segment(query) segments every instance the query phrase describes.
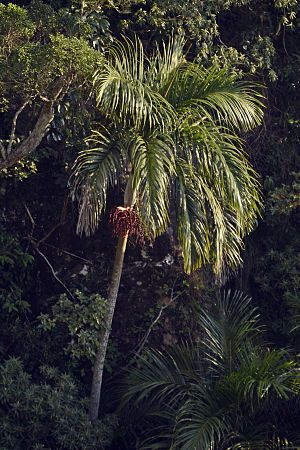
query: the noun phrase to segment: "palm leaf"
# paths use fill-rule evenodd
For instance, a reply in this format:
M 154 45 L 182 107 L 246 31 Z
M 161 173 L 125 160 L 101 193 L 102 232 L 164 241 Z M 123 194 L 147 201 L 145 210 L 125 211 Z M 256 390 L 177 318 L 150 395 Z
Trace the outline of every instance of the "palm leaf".
M 228 450 L 279 450 L 296 449 L 292 441 L 287 438 L 283 438 L 279 436 L 277 431 L 269 424 L 262 424 L 253 426 L 253 424 L 242 432 L 238 433 L 233 433 L 227 438 L 228 444 Z
M 191 115 L 199 120 L 205 118 L 210 121 L 225 125 L 230 128 L 234 127 L 240 130 L 248 131 L 262 122 L 262 104 L 260 100 L 262 96 L 258 94 L 257 89 L 258 85 L 237 81 L 234 75 L 228 75 L 225 69 L 219 71 L 215 66 L 207 70 L 195 63 L 190 63 L 182 66 L 173 82 L 166 98 L 174 107 L 177 111 L 179 115 Z
M 177 158 L 177 176 L 174 183 L 174 197 L 176 209 L 176 217 L 178 229 L 178 238 L 182 248 L 184 263 L 184 270 L 188 273 L 192 270 L 200 266 L 209 260 L 210 250 L 210 243 L 208 229 L 208 223 L 204 203 L 204 199 L 202 194 L 195 182 L 195 178 L 190 166 L 186 164 L 184 160 Z
M 250 362 L 244 363 L 240 369 L 240 374 L 241 380 L 239 387 L 243 395 L 249 397 L 252 401 L 255 397 L 259 400 L 268 396 L 272 393 L 280 398 L 288 399 L 290 395 L 295 395 L 299 393 L 300 389 L 300 369 L 296 366 L 295 361 L 286 361 L 286 352 L 283 350 L 270 350 L 264 354 L 253 354 Z
M 126 382 L 127 387 L 123 402 L 124 403 L 134 400 L 135 404 L 138 404 L 146 398 L 151 398 L 151 404 L 156 404 L 157 410 L 157 414 L 164 410 L 161 406 L 167 404 L 172 409 L 176 408 L 183 400 L 188 389 L 187 384 L 187 380 L 191 375 L 195 376 L 191 370 L 183 372 L 177 362 L 180 351 L 179 348 L 175 354 L 168 352 L 164 354 L 159 352 L 151 351 L 151 356 L 149 360 L 142 358 L 139 361 L 139 369 L 132 369 Z M 179 362 L 183 363 L 181 357 Z
M 183 50 L 184 50 L 185 41 L 183 35 L 181 34 L 171 36 L 167 44 L 163 41 L 160 49 L 158 45 L 156 46 L 155 53 L 150 57 L 147 75 L 151 88 L 159 93 L 165 98 L 166 98 L 179 70 L 186 62 Z
M 216 400 L 210 394 L 208 390 L 204 391 L 200 390 L 197 394 L 193 394 L 191 399 L 187 401 L 179 411 L 176 427 L 175 444 L 182 450 L 213 450 L 226 434 L 231 424 L 231 418 L 226 409 L 222 409 Z
M 257 333 L 261 331 L 261 327 L 258 323 L 258 316 L 256 312 L 256 308 L 250 307 L 251 298 L 241 292 L 236 291 L 232 294 L 229 290 L 226 295 L 221 296 L 216 305 L 214 315 L 205 311 L 201 312 L 199 319 L 206 336 L 203 341 L 204 347 L 206 350 L 206 356 L 213 370 L 218 376 L 222 373 L 227 375 L 239 369 L 241 363 L 254 346 Z
M 124 38 L 124 43 L 118 42 L 113 45 L 109 50 L 107 57 L 107 62 L 100 67 L 94 74 L 94 85 L 96 93 L 97 105 L 105 114 L 110 115 L 116 113 L 121 120 L 128 125 L 129 121 L 136 128 L 144 127 L 148 126 L 151 130 L 154 126 L 159 126 L 163 129 L 174 119 L 174 112 L 171 106 L 157 90 L 152 89 L 149 80 L 149 69 L 147 72 L 146 65 L 150 66 L 153 72 L 153 68 L 144 53 L 143 46 L 140 40 L 137 37 L 134 42 Z
M 100 130 L 94 131 L 87 141 L 92 147 L 80 152 L 74 164 L 73 179 L 73 192 L 79 196 L 79 215 L 77 227 L 77 231 L 80 235 L 84 231 L 87 236 L 94 232 L 98 224 L 101 213 L 106 204 L 106 197 L 108 188 L 116 185 L 120 180 L 120 175 L 123 173 L 126 166 L 126 155 L 124 142 L 119 134 L 113 138 L 111 130 L 99 126 Z
M 259 214 L 260 196 L 256 175 L 248 163 L 242 150 L 240 142 L 236 136 L 223 128 L 202 123 L 196 123 L 190 124 L 188 119 L 178 123 L 176 143 L 177 152 L 182 157 L 177 159 L 177 176 L 175 190 L 180 241 L 183 246 L 183 254 L 185 262 L 185 270 L 189 271 L 199 267 L 206 261 L 213 262 L 216 273 L 221 276 L 225 267 L 236 267 L 240 262 L 240 251 L 243 236 L 255 227 L 255 217 Z M 201 229 L 197 234 L 194 245 L 192 241 L 192 227 L 196 230 L 201 222 Z M 187 210 L 188 196 L 194 200 L 189 202 L 191 209 Z
M 173 150 L 173 141 L 167 135 L 163 136 L 153 134 L 145 138 L 139 135 L 133 137 L 129 145 L 133 172 L 133 188 L 139 190 L 139 197 L 137 205 L 140 216 L 148 232 L 153 234 L 154 237 L 166 230 L 168 224 L 169 192 L 170 179 L 175 170 Z

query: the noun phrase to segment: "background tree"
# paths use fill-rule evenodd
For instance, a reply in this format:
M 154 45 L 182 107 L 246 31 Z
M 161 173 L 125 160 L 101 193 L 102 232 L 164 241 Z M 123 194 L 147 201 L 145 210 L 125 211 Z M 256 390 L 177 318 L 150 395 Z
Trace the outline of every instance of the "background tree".
M 39 1 L 35 1 L 26 9 L 11 3 L 7 5 L 0 4 L 0 83 L 1 87 L 0 112 L 4 124 L 0 144 L 1 155 L 0 164 L 0 170 L 11 166 L 26 157 L 38 147 L 54 117 L 54 105 L 60 102 L 71 86 L 73 90 L 78 86 L 88 83 L 100 57 L 100 53 L 90 47 L 87 38 L 90 33 L 90 26 L 87 22 L 81 21 L 78 14 L 71 15 L 66 11 L 57 12 L 49 6 Z M 23 119 L 25 111 L 30 117 L 30 121 Z

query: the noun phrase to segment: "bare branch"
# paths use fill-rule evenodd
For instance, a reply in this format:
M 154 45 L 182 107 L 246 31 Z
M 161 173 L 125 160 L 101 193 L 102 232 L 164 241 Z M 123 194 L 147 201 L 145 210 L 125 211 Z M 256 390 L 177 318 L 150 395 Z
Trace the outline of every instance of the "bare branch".
M 161 306 L 157 315 L 148 328 L 144 336 L 138 345 L 138 349 L 135 353 L 136 356 L 139 356 L 144 347 L 153 328 L 160 318 L 164 310 L 177 300 L 177 298 L 181 296 L 183 292 L 180 292 L 178 295 L 174 296 L 174 288 L 178 277 L 176 277 L 174 281 L 171 289 L 170 300 L 165 304 Z
M 18 117 L 20 114 L 30 101 L 31 97 L 28 97 L 18 110 L 16 112 L 13 119 L 12 124 L 10 137 L 9 142 L 7 147 L 6 156 L 8 156 L 11 152 L 13 142 L 15 138 L 15 135 L 16 125 Z
M 29 209 L 26 204 L 22 201 L 24 207 L 29 217 L 32 227 L 31 226 L 30 236 L 28 240 L 27 246 L 26 249 L 26 253 L 28 250 L 30 242 L 32 242 L 34 229 L 35 227 L 35 222 L 33 218 Z
M 26 204 L 24 204 L 24 207 L 28 215 L 32 225 L 34 226 L 35 224 L 35 222 L 31 214 L 29 209 L 28 208 Z
M 4 160 L 6 159 L 6 150 L 3 144 L 2 143 L 1 141 L 0 144 L 0 151 L 1 155 Z
M 75 300 L 74 296 L 72 294 L 68 288 L 66 286 L 60 279 L 56 274 L 53 268 L 53 267 L 45 255 L 35 246 L 35 250 L 39 253 L 48 265 L 51 271 L 53 276 L 64 288 L 71 297 Z
M 64 253 L 74 258 L 76 258 L 87 263 L 91 265 L 93 265 L 93 261 L 89 260 L 90 259 L 83 258 L 80 256 L 70 252 L 66 250 L 64 250 L 60 248 L 50 244 L 45 243 L 42 245 L 44 245 L 51 248 L 58 250 L 59 252 Z
M 29 209 L 25 203 L 24 202 L 24 207 L 27 213 L 32 224 L 32 227 L 31 234 L 28 238 L 28 241 L 31 242 L 34 248 L 42 257 L 48 265 L 55 279 L 61 284 L 71 297 L 75 300 L 74 297 L 70 291 L 66 286 L 60 279 L 56 274 L 53 268 L 53 267 L 45 255 L 39 250 L 38 246 L 43 240 L 43 239 L 36 244 L 36 243 L 32 237 L 32 234 L 35 226 L 35 222 L 31 214 Z M 66 205 L 66 200 L 64 203 L 64 209 Z M 48 237 L 49 233 L 48 234 L 45 239 Z M 63 214 L 62 212 L 62 218 L 63 216 L 64 212 Z
M 63 206 L 59 223 L 58 223 L 42 238 L 37 242 L 36 246 L 39 247 L 41 243 L 42 243 L 47 240 L 56 229 L 63 225 L 64 225 L 65 221 L 66 212 L 68 201 L 68 196 L 66 195 L 65 197 Z
M 54 102 L 60 98 L 65 92 L 69 85 L 71 77 L 67 78 L 69 79 L 61 78 L 56 81 L 53 86 L 49 96 L 50 101 L 44 103 L 39 114 L 37 121 L 30 135 L 17 147 L 4 158 L 0 160 L 0 170 L 10 167 L 22 159 L 26 157 L 37 148 L 45 134 L 47 128 L 54 118 L 53 106 Z

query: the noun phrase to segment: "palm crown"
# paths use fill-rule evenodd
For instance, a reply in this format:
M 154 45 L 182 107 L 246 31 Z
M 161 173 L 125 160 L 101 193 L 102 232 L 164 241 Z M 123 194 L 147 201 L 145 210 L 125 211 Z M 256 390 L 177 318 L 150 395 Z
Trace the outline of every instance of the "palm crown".
M 235 266 L 240 262 L 239 251 L 242 237 L 254 227 L 260 204 L 260 196 L 255 172 L 247 161 L 241 143 L 235 133 L 240 130 L 248 131 L 261 122 L 262 112 L 259 96 L 251 85 L 236 80 L 224 70 L 213 68 L 207 70 L 195 62 L 187 62 L 184 53 L 183 37 L 177 36 L 155 51 L 151 57 L 145 57 L 142 43 L 137 39 L 133 42 L 126 40 L 113 46 L 94 76 L 94 84 L 98 106 L 109 124 L 99 126 L 87 140 L 89 148 L 80 153 L 75 164 L 74 177 L 74 188 L 80 195 L 80 211 L 78 223 L 78 233 L 94 231 L 106 202 L 107 190 L 123 181 L 129 166 L 131 171 L 130 186 L 136 199 L 135 205 L 145 230 L 155 237 L 167 228 L 169 220 L 168 212 L 171 197 L 175 206 L 179 240 L 182 247 L 185 271 L 189 272 L 207 262 L 213 262 L 215 272 L 220 273 L 224 265 Z

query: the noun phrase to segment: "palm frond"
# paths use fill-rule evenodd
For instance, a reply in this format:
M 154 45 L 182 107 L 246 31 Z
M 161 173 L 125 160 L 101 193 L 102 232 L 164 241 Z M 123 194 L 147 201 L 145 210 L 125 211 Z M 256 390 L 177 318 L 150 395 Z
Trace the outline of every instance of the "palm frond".
M 201 311 L 200 320 L 205 334 L 203 352 L 197 348 L 191 344 L 179 345 L 165 353 L 149 351 L 146 359 L 140 359 L 138 368 L 131 369 L 127 381 L 124 405 L 127 409 L 129 405 L 141 413 L 140 407 L 144 408 L 146 421 L 142 432 L 144 440 L 140 448 L 149 449 L 215 450 L 221 448 L 236 450 L 253 450 L 298 448 L 299 434 L 296 429 L 299 421 L 299 404 L 296 397 L 300 389 L 300 377 L 299 368 L 288 357 L 286 351 L 263 350 L 255 344 L 261 330 L 258 320 L 257 309 L 251 306 L 251 299 L 242 292 L 229 292 L 218 299 L 211 313 Z M 203 353 L 207 357 L 203 362 Z
M 291 313 L 290 326 L 290 332 L 292 333 L 299 330 L 300 326 L 300 298 L 297 294 L 297 292 L 296 291 L 296 295 L 289 298 L 287 302 L 290 308 L 292 315 Z
M 127 389 L 124 398 L 124 404 L 133 400 L 136 405 L 147 398 L 151 398 L 150 402 L 156 405 L 158 413 L 161 406 L 167 404 L 172 409 L 182 403 L 187 391 L 187 378 L 178 366 L 176 358 L 172 354 L 167 352 L 163 354 L 159 352 L 151 351 L 150 360 L 142 358 L 139 361 L 139 368 L 132 369 L 127 380 Z
M 179 69 L 185 64 L 184 48 L 185 42 L 184 37 L 181 33 L 176 35 L 172 35 L 167 43 L 163 42 L 162 41 L 161 48 L 157 45 L 154 54 L 149 59 L 149 64 L 147 74 L 147 79 L 152 89 L 160 93 L 165 98 L 175 79 Z
M 157 351 L 151 350 L 145 359 L 139 357 L 139 367 L 131 369 L 125 385 L 126 392 L 123 398 L 122 407 L 127 411 L 132 408 L 139 412 L 143 407 L 143 419 L 152 421 L 151 427 L 151 431 L 143 442 L 142 449 L 146 449 L 173 448 L 173 443 L 175 434 L 174 429 L 176 422 L 177 413 L 184 403 L 190 396 L 192 392 L 199 396 L 206 397 L 206 382 L 202 377 L 202 370 L 199 360 L 198 350 L 195 346 L 187 344 L 181 344 L 163 353 Z M 140 418 L 135 415 L 136 425 Z M 175 444 L 174 448 L 178 448 Z
M 225 125 L 229 128 L 233 127 L 237 129 L 246 131 L 250 130 L 261 123 L 263 113 L 262 110 L 263 105 L 261 101 L 262 97 L 257 91 L 258 86 L 247 82 L 237 81 L 234 75 L 228 75 L 225 69 L 219 70 L 215 66 L 207 70 L 195 63 L 191 63 L 182 66 L 173 82 L 166 98 L 174 107 L 180 116 L 191 115 L 199 120 L 205 118 L 210 121 Z
M 259 187 L 256 174 L 247 161 L 238 138 L 229 130 L 209 124 L 201 123 L 190 124 L 189 120 L 178 121 L 176 146 L 177 152 L 181 157 L 176 159 L 178 165 L 175 194 L 178 193 L 176 202 L 179 206 L 178 215 L 178 223 L 182 222 L 186 224 L 184 232 L 179 235 L 183 249 L 183 254 L 185 261 L 185 270 L 189 271 L 199 267 L 205 262 L 213 262 L 216 274 L 221 277 L 226 267 L 234 268 L 241 262 L 240 255 L 240 250 L 242 246 L 242 238 L 255 227 L 256 218 L 259 214 L 261 204 Z M 195 241 L 199 240 L 198 250 L 191 239 L 191 225 L 196 229 L 200 222 L 202 228 Z M 190 191 L 193 200 L 190 210 L 186 208 L 187 200 L 184 196 L 184 190 L 187 197 Z M 196 204 L 201 211 L 201 215 L 197 214 Z M 188 220 L 189 215 L 193 216 L 195 210 L 193 220 Z M 191 250 L 194 245 L 195 252 Z
M 203 311 L 200 314 L 199 319 L 206 336 L 203 341 L 204 346 L 207 358 L 214 372 L 221 373 L 227 375 L 239 369 L 245 357 L 254 347 L 255 341 L 257 334 L 261 331 L 261 327 L 258 322 L 258 318 L 257 309 L 250 306 L 251 299 L 243 293 L 238 291 L 233 292 L 229 291 L 226 295 L 221 296 L 216 304 L 214 314 Z
M 71 183 L 74 194 L 79 196 L 79 214 L 77 226 L 77 233 L 82 234 L 83 230 L 87 236 L 94 232 L 98 224 L 101 213 L 106 204 L 106 197 L 108 188 L 114 186 L 118 183 L 126 165 L 126 155 L 124 143 L 120 135 L 118 135 L 113 138 L 111 130 L 99 126 L 100 130 L 94 131 L 87 141 L 92 147 L 80 152 L 75 162 Z
M 258 424 L 249 426 L 245 429 L 238 433 L 232 433 L 227 437 L 228 447 L 227 445 L 228 450 L 281 450 L 296 449 L 292 441 L 287 438 L 280 437 L 275 427 L 268 423 Z
M 263 354 L 253 354 L 250 362 L 246 362 L 241 366 L 240 371 L 241 380 L 239 388 L 244 396 L 252 399 L 256 398 L 259 400 L 264 398 L 271 393 L 280 398 L 287 399 L 292 395 L 297 395 L 300 390 L 300 371 L 295 362 L 287 359 L 287 353 L 283 350 L 270 350 Z
M 213 171 L 211 174 L 205 173 L 205 169 L 196 167 L 180 158 L 176 158 L 177 174 L 174 184 L 174 196 L 178 229 L 178 235 L 182 248 L 185 272 L 189 272 L 207 262 L 212 262 L 216 275 L 221 275 L 225 266 L 236 267 L 240 262 L 240 249 L 242 245 L 242 238 L 250 225 L 245 218 L 249 212 L 242 198 L 240 210 L 236 205 L 230 190 L 227 186 L 222 186 L 222 175 L 215 180 L 216 175 Z
M 137 37 L 134 42 L 125 38 L 124 43 L 118 42 L 113 45 L 109 50 L 107 62 L 102 65 L 94 74 L 94 86 L 96 94 L 97 106 L 110 117 L 115 112 L 123 123 L 131 123 L 135 128 L 146 127 L 152 128 L 157 127 L 164 129 L 170 124 L 174 118 L 174 111 L 172 107 L 158 91 L 151 88 L 151 83 L 149 83 L 149 69 L 147 72 L 147 66 L 151 65 L 148 59 L 145 55 L 142 43 Z
M 199 267 L 204 263 L 209 261 L 210 249 L 211 243 L 209 239 L 208 226 L 208 222 L 204 205 L 205 200 L 201 192 L 195 182 L 195 178 L 190 166 L 186 164 L 184 160 L 177 158 L 177 175 L 174 184 L 174 196 L 176 211 L 176 217 L 178 229 L 178 238 L 181 245 L 184 262 L 184 269 L 188 274 L 194 269 Z
M 217 401 L 210 395 L 209 391 L 193 394 L 192 398 L 184 403 L 183 407 L 179 411 L 176 427 L 175 442 L 176 446 L 183 450 L 214 450 L 225 435 L 231 424 L 231 420 L 230 416 L 226 410 L 221 408 Z
M 168 224 L 169 192 L 170 179 L 175 169 L 173 148 L 175 143 L 167 135 L 163 136 L 153 134 L 145 138 L 139 135 L 134 136 L 129 145 L 133 175 L 133 188 L 139 190 L 139 198 L 137 205 L 141 219 L 149 233 L 152 233 L 154 237 L 166 230 Z

